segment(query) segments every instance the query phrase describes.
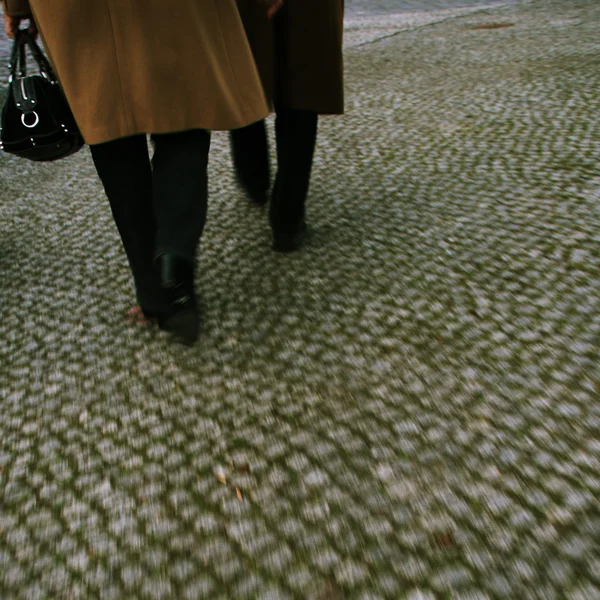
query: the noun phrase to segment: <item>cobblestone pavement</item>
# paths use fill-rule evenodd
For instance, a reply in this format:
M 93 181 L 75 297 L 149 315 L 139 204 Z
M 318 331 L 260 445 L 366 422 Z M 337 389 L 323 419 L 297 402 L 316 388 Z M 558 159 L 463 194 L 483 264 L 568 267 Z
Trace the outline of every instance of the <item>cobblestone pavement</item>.
M 500 4 L 515 4 L 520 0 L 344 0 L 348 16 L 382 14 L 391 14 L 401 12 L 426 11 L 445 9 L 452 9 L 466 7 L 483 7 L 492 6 Z
M 1 599 L 74 598 L 437 599 L 600 599 L 600 88 L 600 4 L 595 0 L 541 0 L 467 15 L 348 49 L 348 116 L 323 121 L 310 203 L 311 240 L 300 254 L 287 257 L 271 253 L 265 215 L 249 207 L 233 185 L 225 134 L 215 134 L 211 168 L 211 207 L 201 252 L 198 288 L 204 313 L 203 337 L 194 349 L 176 346 L 151 327 L 127 324 L 125 316 L 134 299 L 125 259 L 87 151 L 55 165 L 37 165 L 0 156 L 0 593 Z
M 353 22 L 357 17 L 374 16 L 387 16 L 409 12 L 430 12 L 449 11 L 467 7 L 478 9 L 483 7 L 514 3 L 520 0 L 346 0 L 346 11 L 347 21 Z M 5 67 L 10 55 L 10 43 L 3 32 L 3 28 L 0 28 L 0 83 L 4 83 L 7 78 Z M 438 20 L 432 14 L 428 20 Z

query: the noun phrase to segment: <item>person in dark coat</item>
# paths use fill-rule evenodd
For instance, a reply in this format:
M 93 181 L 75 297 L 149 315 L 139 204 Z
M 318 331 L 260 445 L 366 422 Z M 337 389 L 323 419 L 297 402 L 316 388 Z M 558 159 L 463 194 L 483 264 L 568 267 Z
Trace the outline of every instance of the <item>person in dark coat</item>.
M 305 209 L 316 142 L 319 115 L 344 113 L 343 38 L 344 0 L 286 0 L 274 19 L 268 20 L 252 0 L 237 0 L 240 12 L 268 100 L 274 105 L 276 116 L 277 173 L 270 200 L 269 221 L 272 229 L 274 250 L 284 252 L 296 250 L 301 244 L 306 234 Z M 266 123 L 263 121 L 231 132 L 232 155 L 238 181 L 255 204 L 264 205 L 269 201 L 270 177 Z

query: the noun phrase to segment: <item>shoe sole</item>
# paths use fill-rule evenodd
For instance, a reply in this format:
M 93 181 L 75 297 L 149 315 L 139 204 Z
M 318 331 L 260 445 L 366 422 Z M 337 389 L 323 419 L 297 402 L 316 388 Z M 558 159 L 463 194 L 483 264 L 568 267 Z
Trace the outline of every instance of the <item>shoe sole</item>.
M 259 196 L 247 194 L 247 197 L 250 204 L 257 207 L 265 207 L 268 203 L 268 196 L 266 193 Z
M 243 183 L 239 177 L 237 180 L 238 187 L 242 190 L 250 204 L 258 207 L 262 207 L 266 206 L 269 200 L 268 191 L 268 187 L 263 190 L 252 190 L 251 187 Z
M 274 236 L 273 240 L 272 249 L 277 252 L 282 253 L 291 253 L 298 250 L 301 247 L 307 236 L 308 232 L 306 225 L 304 225 L 299 231 L 292 234 Z
M 197 341 L 199 333 L 199 323 L 197 313 L 193 310 L 181 310 L 163 319 L 159 325 L 161 329 L 169 333 L 185 344 L 191 346 Z

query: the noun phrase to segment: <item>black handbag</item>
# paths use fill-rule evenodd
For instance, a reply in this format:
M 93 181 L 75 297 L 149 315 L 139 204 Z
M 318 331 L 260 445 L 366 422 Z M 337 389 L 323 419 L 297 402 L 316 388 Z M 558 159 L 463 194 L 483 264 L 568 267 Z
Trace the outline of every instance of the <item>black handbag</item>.
M 34 161 L 52 161 L 66 157 L 76 152 L 83 146 L 84 142 L 63 92 L 49 62 L 36 42 L 27 30 L 19 30 L 14 41 L 9 67 L 10 73 L 8 90 L 0 121 L 0 149 L 11 154 Z M 27 75 L 27 48 L 39 69 L 38 73 Z

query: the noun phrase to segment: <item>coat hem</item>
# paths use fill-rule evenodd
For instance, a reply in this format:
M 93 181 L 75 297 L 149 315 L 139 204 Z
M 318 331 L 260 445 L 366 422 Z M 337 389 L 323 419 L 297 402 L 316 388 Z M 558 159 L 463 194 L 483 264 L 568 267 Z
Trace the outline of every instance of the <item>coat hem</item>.
M 179 125 L 166 125 L 162 126 L 158 125 L 151 128 L 144 128 L 140 127 L 107 129 L 106 127 L 86 131 L 82 132 L 85 142 L 90 145 L 99 144 L 136 135 L 145 135 L 174 133 L 198 129 L 209 131 L 228 131 L 244 127 L 251 124 L 259 121 L 267 117 L 269 113 L 264 111 L 259 114 L 247 115 L 247 118 L 243 118 L 234 122 L 217 125 L 207 126 L 209 123 L 183 123 Z

